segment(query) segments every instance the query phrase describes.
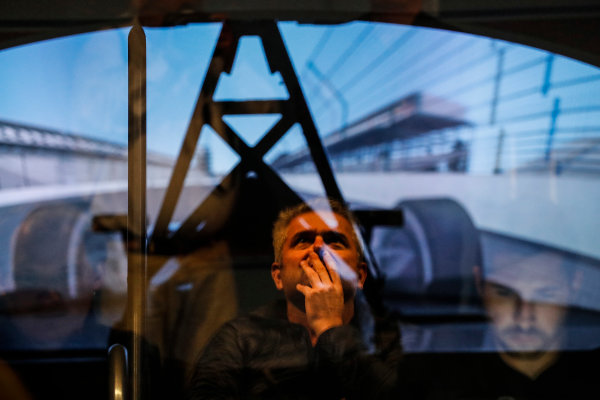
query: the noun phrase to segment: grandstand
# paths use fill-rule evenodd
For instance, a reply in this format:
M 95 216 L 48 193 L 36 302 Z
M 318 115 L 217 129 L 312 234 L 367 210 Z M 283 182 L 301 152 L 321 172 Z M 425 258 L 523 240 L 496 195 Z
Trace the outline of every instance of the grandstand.
M 127 181 L 127 146 L 84 136 L 12 122 L 0 121 L 0 150 L 3 160 L 0 170 L 0 189 L 14 188 L 43 185 L 70 184 L 111 181 Z M 147 158 L 148 169 L 155 175 L 167 177 L 174 162 L 173 158 L 155 153 L 148 153 Z
M 370 114 L 345 128 L 333 132 L 325 137 L 324 142 L 335 168 L 342 171 L 437 170 L 444 167 L 456 170 L 464 169 L 468 152 L 460 139 L 447 140 L 443 143 L 436 142 L 437 137 L 431 133 L 444 129 L 468 126 L 468 122 L 463 119 L 464 108 L 457 104 L 437 97 L 420 93 L 414 93 Z M 296 153 L 281 155 L 273 164 L 275 168 L 284 171 L 302 171 L 312 162 L 307 148 Z M 405 156 L 412 153 L 412 157 Z
M 468 172 L 470 149 L 473 141 L 484 144 L 489 157 L 494 160 L 493 173 L 497 174 L 514 170 L 525 173 L 582 174 L 587 175 L 600 173 L 600 139 L 587 135 L 585 129 L 563 129 L 564 133 L 556 139 L 556 121 L 561 111 L 555 108 L 547 113 L 552 122 L 550 128 L 513 133 L 509 145 L 506 130 L 503 125 L 478 125 L 465 119 L 465 107 L 448 100 L 419 92 L 410 95 L 368 115 L 344 128 L 335 131 L 325 136 L 324 142 L 335 170 L 341 172 L 407 171 Z M 312 161 L 308 148 L 302 148 L 295 152 L 281 154 L 272 164 L 278 170 L 285 173 L 299 173 L 312 171 Z M 489 127 L 499 130 L 497 134 L 489 133 Z

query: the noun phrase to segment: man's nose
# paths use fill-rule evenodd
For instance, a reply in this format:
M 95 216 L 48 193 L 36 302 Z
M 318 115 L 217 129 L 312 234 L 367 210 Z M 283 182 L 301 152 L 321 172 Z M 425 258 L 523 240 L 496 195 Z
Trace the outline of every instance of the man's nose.
M 516 306 L 515 313 L 515 318 L 521 327 L 525 329 L 529 328 L 532 323 L 535 322 L 536 316 L 536 309 L 537 305 L 535 302 L 519 299 Z
M 313 243 L 313 247 L 312 245 L 314 251 L 317 252 L 325 246 L 325 243 L 321 235 L 317 235 Z

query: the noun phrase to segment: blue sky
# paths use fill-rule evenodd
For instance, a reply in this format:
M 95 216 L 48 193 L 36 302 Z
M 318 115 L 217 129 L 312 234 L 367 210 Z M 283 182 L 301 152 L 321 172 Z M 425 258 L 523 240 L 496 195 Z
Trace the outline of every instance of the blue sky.
M 123 144 L 127 142 L 127 28 L 72 36 L 65 38 L 50 40 L 6 50 L 0 53 L 0 86 L 3 94 L 0 98 L 0 119 L 24 123 L 108 140 Z M 147 117 L 149 149 L 176 156 L 221 27 L 219 23 L 167 29 L 146 29 L 147 41 Z M 216 98 L 251 98 L 262 92 L 262 98 L 287 97 L 286 93 L 278 83 L 277 77 L 260 76 L 267 72 L 258 38 L 244 38 L 235 65 L 236 74 L 244 75 L 244 85 L 237 84 L 233 78 L 223 76 L 216 93 Z M 259 129 L 249 135 L 255 139 L 277 119 L 271 116 L 255 122 Z M 310 41 L 297 49 L 307 54 L 311 45 Z M 240 127 L 249 125 L 231 118 L 232 124 Z M 318 40 L 320 33 L 318 28 L 312 35 L 313 40 Z M 205 145 L 215 146 L 214 138 Z
M 353 23 L 331 27 L 281 23 L 280 28 L 320 133 L 325 134 L 411 93 L 420 91 L 450 99 L 465 108 L 464 118 L 485 125 L 489 116 L 488 106 L 499 48 L 509 48 L 504 59 L 507 70 L 529 60 L 534 66 L 518 74 L 502 87 L 501 94 L 508 96 L 531 87 L 534 93 L 541 84 L 548 54 L 543 51 L 489 39 L 428 29 L 382 24 Z M 72 36 L 5 50 L 0 53 L 0 119 L 47 127 L 125 144 L 127 140 L 127 28 Z M 175 156 L 178 152 L 220 29 L 220 23 L 147 30 L 147 91 L 148 145 L 150 150 Z M 231 76 L 222 75 L 215 95 L 216 99 L 285 98 L 287 94 L 279 76 L 269 74 L 258 38 L 242 38 Z M 277 115 L 248 119 L 232 117 L 226 120 L 252 145 L 277 119 Z M 556 56 L 552 78 L 557 82 L 598 75 L 598 70 L 582 63 Z M 211 147 L 215 171 L 226 171 L 237 158 L 214 134 L 203 132 L 200 145 Z M 592 80 L 592 85 L 560 87 L 554 91 L 573 105 L 600 103 L 596 96 L 598 80 Z M 553 102 L 553 98 L 538 93 L 533 97 L 503 105 L 500 111 L 509 116 L 536 107 L 542 108 Z M 279 148 L 291 151 L 301 144 L 296 127 Z M 590 124 L 597 124 L 598 117 L 565 116 L 579 123 L 587 118 Z M 348 121 L 344 121 L 344 103 L 346 104 Z M 332 88 L 338 90 L 342 97 L 337 96 Z
M 127 42 L 128 28 L 72 36 L 9 49 L 0 53 L 0 81 L 3 94 L 0 98 L 0 118 L 112 141 L 125 144 L 127 140 Z M 165 29 L 146 29 L 147 41 L 147 117 L 149 149 L 172 155 L 177 154 L 220 29 L 220 24 L 206 24 Z M 215 95 L 215 99 L 236 98 L 284 98 L 288 95 L 278 75 L 270 76 L 258 38 L 251 37 L 242 39 L 232 76 L 223 75 Z M 302 65 L 326 29 L 322 27 L 298 30 L 294 24 L 287 24 L 288 40 L 294 43 L 294 60 Z M 277 120 L 277 116 L 255 117 L 252 123 L 231 117 L 228 122 L 247 132 L 250 141 L 259 139 L 260 135 Z M 221 145 L 217 138 L 203 138 L 202 145 L 220 147 L 221 151 L 227 153 L 227 146 Z
M 127 39 L 125 30 L 116 30 L 75 36 L 41 42 L 6 50 L 0 53 L 0 78 L 2 94 L 0 98 L 0 118 L 20 122 L 113 140 L 122 143 L 126 142 L 127 108 Z

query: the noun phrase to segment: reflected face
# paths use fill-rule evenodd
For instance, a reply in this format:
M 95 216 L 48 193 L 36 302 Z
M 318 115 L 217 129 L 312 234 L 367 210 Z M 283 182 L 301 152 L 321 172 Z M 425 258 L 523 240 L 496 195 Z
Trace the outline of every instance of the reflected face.
M 311 253 L 321 254 L 325 252 L 331 254 L 336 263 L 343 287 L 345 302 L 352 300 L 357 288 L 362 288 L 366 275 L 366 264 L 360 261 L 359 253 L 353 238 L 353 228 L 350 222 L 338 214 L 323 211 L 323 212 L 308 212 L 295 217 L 290 223 L 287 228 L 285 241 L 283 245 L 281 263 L 273 263 L 272 270 L 273 279 L 278 290 L 282 290 L 287 300 L 292 302 L 299 309 L 304 311 L 304 295 L 296 290 L 297 283 L 310 284 L 307 277 L 300 266 L 300 262 L 307 259 Z
M 483 284 L 482 293 L 485 307 L 492 322 L 497 341 L 503 351 L 521 353 L 523 357 L 539 355 L 546 351 L 558 349 L 563 335 L 562 325 L 566 316 L 570 291 L 568 279 L 561 269 L 560 259 L 543 256 L 536 256 L 492 274 Z

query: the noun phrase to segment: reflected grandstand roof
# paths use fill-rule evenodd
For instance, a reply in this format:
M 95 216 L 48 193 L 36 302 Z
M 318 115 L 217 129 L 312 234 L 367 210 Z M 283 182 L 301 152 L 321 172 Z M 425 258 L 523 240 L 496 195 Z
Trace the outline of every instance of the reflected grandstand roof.
M 362 148 L 369 147 L 398 140 L 405 140 L 437 130 L 462 126 L 471 125 L 464 119 L 465 109 L 460 105 L 442 98 L 421 93 L 414 93 L 374 112 L 342 129 L 329 134 L 323 141 L 330 156 L 334 157 L 339 154 Z M 296 153 L 283 155 L 274 162 L 274 166 L 281 168 L 289 168 L 310 161 L 310 156 L 306 148 Z
M 4 147 L 58 152 L 64 152 L 99 157 L 107 157 L 126 160 L 128 155 L 128 150 L 127 145 L 123 145 L 111 142 L 58 131 L 24 124 L 4 121 L 0 121 L 0 147 Z M 149 163 L 169 166 L 174 163 L 173 158 L 163 155 L 149 152 L 147 158 Z

